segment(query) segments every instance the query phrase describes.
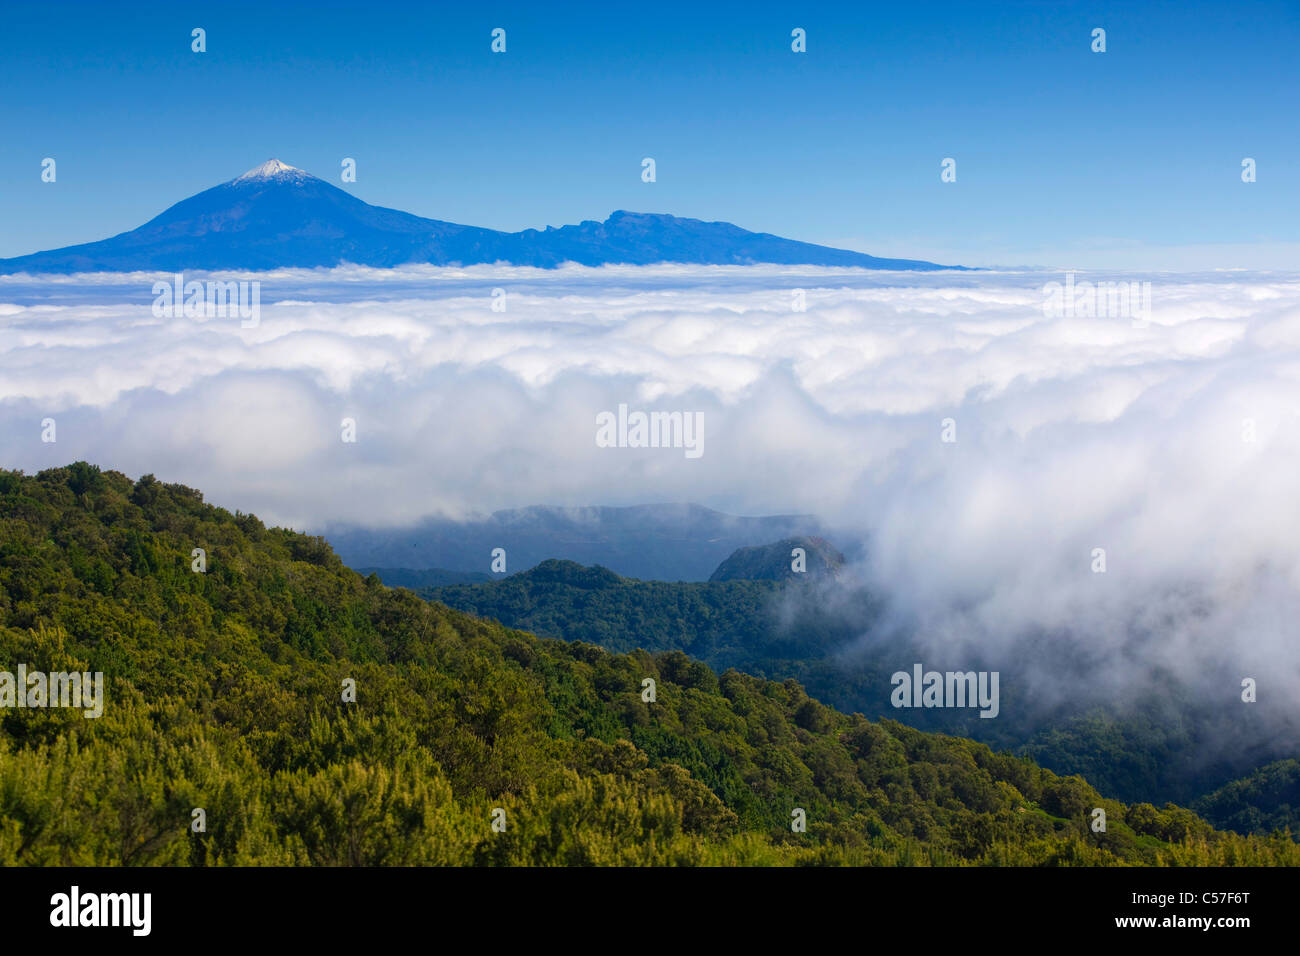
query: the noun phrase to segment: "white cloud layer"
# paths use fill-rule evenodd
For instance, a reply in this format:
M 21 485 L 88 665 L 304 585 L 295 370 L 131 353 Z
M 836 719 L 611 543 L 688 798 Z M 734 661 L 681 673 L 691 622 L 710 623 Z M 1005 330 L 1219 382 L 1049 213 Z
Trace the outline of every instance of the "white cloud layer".
M 862 572 L 940 647 L 1062 629 L 1095 636 L 1099 674 L 1123 672 L 1122 648 L 1149 628 L 1162 630 L 1160 658 L 1181 669 L 1228 645 L 1237 649 L 1240 673 L 1298 685 L 1294 628 L 1300 617 L 1300 275 L 1235 273 L 1123 276 L 1152 282 L 1152 320 L 1141 328 L 1126 317 L 1045 318 L 1043 284 L 1064 277 L 1045 273 L 902 274 L 804 268 L 655 267 L 287 271 L 246 277 L 262 281 L 260 325 L 245 330 L 236 319 L 154 318 L 151 275 L 0 279 L 0 434 L 4 465 L 30 471 L 79 459 L 200 487 L 211 501 L 300 528 L 332 521 L 403 525 L 425 515 L 528 505 L 693 501 L 735 513 L 810 512 L 873 536 L 872 561 Z M 622 403 L 633 409 L 704 412 L 704 455 L 692 460 L 676 449 L 597 448 L 595 416 Z M 41 420 L 57 419 L 57 444 L 41 444 Z M 356 418 L 358 443 L 340 441 L 342 418 Z M 1093 548 L 1106 548 L 1107 574 L 1092 573 Z M 491 289 L 506 289 L 507 312 L 493 312 Z M 945 418 L 955 420 L 957 442 L 940 441 Z M 794 288 L 806 289 L 807 312 L 792 310 Z

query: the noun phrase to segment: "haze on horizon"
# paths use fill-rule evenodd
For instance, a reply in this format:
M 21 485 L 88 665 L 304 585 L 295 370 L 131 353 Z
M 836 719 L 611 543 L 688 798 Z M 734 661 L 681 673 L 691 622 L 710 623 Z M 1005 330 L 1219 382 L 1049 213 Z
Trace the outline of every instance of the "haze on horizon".
M 273 155 L 316 173 L 369 202 L 426 217 L 510 231 L 604 218 L 617 209 L 669 213 L 877 255 L 964 264 L 1149 270 L 1286 269 L 1300 259 L 1293 209 L 1300 208 L 1300 133 L 1292 122 L 1299 82 L 1289 60 L 1300 43 L 1300 8 L 1273 0 L 1230 12 L 1205 2 L 1006 4 L 997 15 L 953 1 L 918 6 L 834 3 L 800 11 L 661 4 L 629 32 L 616 12 L 583 2 L 558 11 L 508 4 L 487 14 L 408 4 L 380 10 L 238 3 L 193 10 L 160 3 L 146 16 L 123 18 L 99 4 L 28 5 L 9 10 L 0 48 L 6 69 L 0 77 L 0 258 L 96 240 L 134 228 L 166 207 Z M 507 30 L 507 52 L 492 54 L 490 30 Z M 41 160 L 57 159 L 58 181 L 41 182 Z M 357 182 L 340 181 L 342 159 L 357 160 Z M 191 29 L 207 30 L 206 52 L 191 51 Z M 807 52 L 791 51 L 791 30 L 806 30 Z M 644 157 L 657 160 L 656 182 L 640 180 Z M 956 159 L 956 182 L 939 180 L 944 158 Z M 1106 52 L 1091 52 L 1093 29 L 1106 29 Z M 1241 162 L 1256 160 L 1258 180 L 1242 183 Z

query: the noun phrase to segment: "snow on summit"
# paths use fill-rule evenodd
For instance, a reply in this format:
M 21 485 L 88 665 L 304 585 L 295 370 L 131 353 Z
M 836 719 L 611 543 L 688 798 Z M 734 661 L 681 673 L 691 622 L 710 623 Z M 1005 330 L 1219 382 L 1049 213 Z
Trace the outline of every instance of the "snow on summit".
M 673 262 L 730 265 L 773 263 L 933 271 L 947 267 L 917 260 L 887 259 L 751 232 L 731 224 L 657 214 L 617 212 L 604 223 L 589 220 L 540 233 L 536 229 L 511 233 L 431 219 L 373 205 L 305 171 L 272 158 L 239 176 L 174 204 L 139 228 L 104 240 L 0 260 L 0 275 L 155 270 L 171 272 L 188 269 L 259 271 L 283 268 L 335 267 L 345 262 L 363 266 L 390 267 L 414 263 L 467 265 L 501 263 L 549 268 L 568 262 L 590 265 Z
M 266 180 L 284 176 L 301 175 L 308 175 L 302 170 L 285 164 L 279 160 L 272 158 L 248 171 L 234 180 L 234 182 L 246 182 L 260 180 Z

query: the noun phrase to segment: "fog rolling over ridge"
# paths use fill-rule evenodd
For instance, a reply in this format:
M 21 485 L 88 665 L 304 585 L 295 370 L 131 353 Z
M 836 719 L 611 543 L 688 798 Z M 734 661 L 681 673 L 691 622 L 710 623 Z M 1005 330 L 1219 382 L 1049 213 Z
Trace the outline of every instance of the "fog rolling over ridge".
M 1293 621 L 1300 619 L 1300 502 L 1293 491 L 1300 458 L 1300 279 L 1291 274 L 1239 273 L 1111 277 L 1152 282 L 1151 317 L 1045 313 L 1044 285 L 1065 276 L 1039 273 L 888 273 L 792 266 L 570 266 L 552 270 L 424 267 L 264 272 L 261 323 L 245 329 L 238 320 L 152 316 L 152 273 L 41 280 L 0 277 L 0 433 L 12 466 L 34 470 L 78 459 L 200 487 L 211 501 L 313 532 L 345 524 L 398 535 L 434 514 L 453 519 L 503 509 L 693 503 L 732 515 L 811 515 L 871 546 L 841 574 L 887 600 L 883 619 L 860 639 L 866 648 L 897 634 L 921 644 L 925 666 L 945 670 L 985 666 L 1031 676 L 1004 683 L 1001 721 L 1018 708 L 1086 698 L 1138 703 L 1174 683 L 1223 706 L 1216 739 L 1229 742 L 1244 719 L 1290 734 L 1300 689 Z M 599 447 L 596 420 L 619 407 L 703 415 L 703 455 L 689 459 L 680 448 Z M 1240 703 L 1242 678 L 1258 681 L 1258 702 Z M 57 443 L 39 440 L 45 418 L 57 421 Z M 355 422 L 356 442 L 341 441 L 342 420 Z M 505 289 L 506 310 L 494 311 L 491 288 Z M 806 311 L 792 309 L 793 290 L 805 291 Z

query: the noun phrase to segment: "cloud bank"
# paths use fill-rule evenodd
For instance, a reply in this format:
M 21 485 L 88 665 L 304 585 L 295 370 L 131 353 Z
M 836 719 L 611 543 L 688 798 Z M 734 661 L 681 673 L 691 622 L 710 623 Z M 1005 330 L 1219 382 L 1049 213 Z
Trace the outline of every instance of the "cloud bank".
M 1152 282 L 1152 314 L 1145 324 L 1124 316 L 1045 316 L 1043 284 L 1064 278 L 1051 273 L 897 274 L 807 267 L 663 267 L 294 270 L 246 277 L 262 282 L 260 324 L 242 329 L 237 319 L 155 318 L 150 309 L 153 275 L 0 279 L 0 431 L 5 465 L 30 471 L 79 459 L 200 487 L 211 501 L 302 529 L 332 521 L 399 526 L 423 517 L 543 503 L 573 505 L 690 501 L 738 514 L 809 512 L 872 540 L 862 579 L 891 596 L 892 613 L 944 653 L 966 646 L 1017 648 L 1036 634 L 1073 633 L 1099 680 L 1122 680 L 1135 646 L 1177 672 L 1213 666 L 1230 647 L 1235 671 L 1300 690 L 1293 631 L 1300 614 L 1300 495 L 1300 276 L 1272 273 L 1122 276 Z M 703 413 L 703 455 L 690 459 L 678 448 L 597 447 L 596 418 L 623 403 L 633 410 Z M 41 442 L 44 418 L 57 421 L 57 442 Z M 341 441 L 342 419 L 355 420 L 357 442 Z M 494 311 L 493 289 L 504 290 L 505 311 Z M 1106 573 L 1095 573 L 1097 548 L 1105 549 Z

